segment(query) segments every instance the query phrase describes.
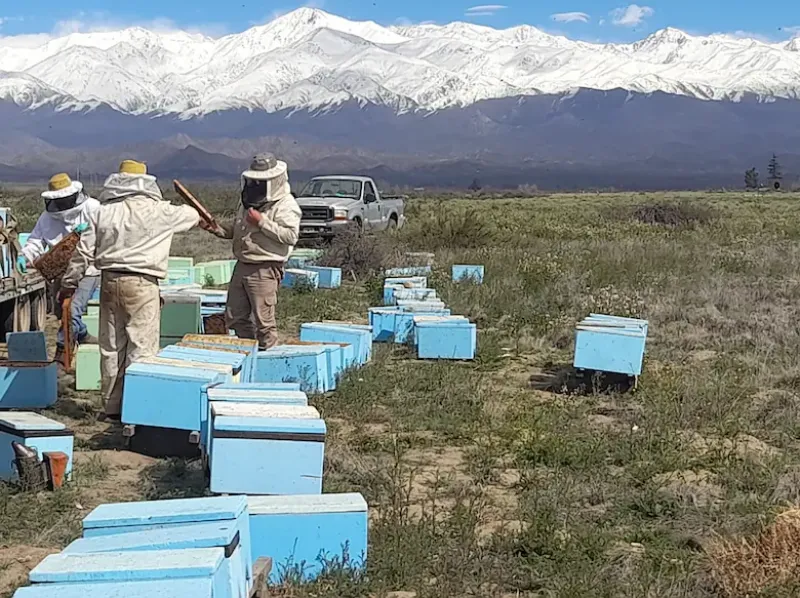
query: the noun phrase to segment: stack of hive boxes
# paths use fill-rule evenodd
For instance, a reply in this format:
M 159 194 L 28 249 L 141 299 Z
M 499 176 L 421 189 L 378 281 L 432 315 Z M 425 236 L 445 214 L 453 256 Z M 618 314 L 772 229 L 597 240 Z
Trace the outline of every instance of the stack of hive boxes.
M 13 595 L 17 598 L 105 598 L 109 596 L 184 596 L 215 598 L 248 598 L 260 576 L 275 583 L 298 572 L 306 580 L 315 578 L 321 571 L 321 562 L 342 557 L 343 547 L 348 547 L 351 567 L 364 567 L 367 549 L 367 506 L 361 494 L 327 494 L 306 496 L 232 496 L 100 505 L 83 520 L 83 537 L 69 544 L 61 553 L 48 556 L 29 573 L 30 586 L 20 589 Z
M 468 360 L 474 359 L 477 348 L 477 327 L 465 317 L 452 315 L 444 302 L 439 299 L 435 290 L 428 287 L 427 274 L 431 273 L 431 266 L 420 266 L 394 269 L 386 272 L 383 296 L 384 306 L 369 309 L 369 320 L 375 342 L 389 342 L 412 345 L 416 348 L 418 359 L 435 359 Z

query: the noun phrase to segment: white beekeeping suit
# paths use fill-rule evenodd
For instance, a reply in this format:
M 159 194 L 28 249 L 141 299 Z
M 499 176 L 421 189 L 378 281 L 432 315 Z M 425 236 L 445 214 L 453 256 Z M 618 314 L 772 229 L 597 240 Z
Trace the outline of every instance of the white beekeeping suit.
M 158 281 L 166 277 L 173 233 L 188 231 L 199 223 L 199 214 L 190 206 L 174 206 L 164 200 L 155 177 L 147 174 L 145 164 L 127 160 L 120 165 L 120 172 L 110 175 L 99 198 L 100 207 L 93 216 L 90 226 L 83 235 L 63 280 L 62 288 L 73 289 L 92 260 L 101 273 L 100 340 L 102 391 L 106 402 L 105 413 L 108 418 L 119 419 L 121 415 L 124 377 L 127 367 L 138 359 L 155 355 L 159 349 L 160 331 L 160 293 Z

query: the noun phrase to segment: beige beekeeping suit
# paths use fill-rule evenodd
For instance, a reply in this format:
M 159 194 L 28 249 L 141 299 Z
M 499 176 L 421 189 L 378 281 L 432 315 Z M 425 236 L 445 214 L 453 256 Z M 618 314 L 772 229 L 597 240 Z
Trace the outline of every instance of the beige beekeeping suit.
M 159 348 L 160 326 L 160 297 L 158 281 L 166 276 L 173 233 L 188 231 L 199 223 L 199 214 L 189 206 L 174 206 L 164 201 L 155 177 L 147 175 L 144 164 L 124 160 L 119 172 L 108 177 L 99 199 L 101 205 L 83 235 L 62 283 L 63 288 L 75 288 L 85 269 L 92 261 L 101 273 L 101 295 L 99 335 L 103 395 L 106 401 L 106 415 L 115 418 L 121 415 L 124 376 L 126 368 L 137 359 L 155 355 Z
M 301 210 L 291 192 L 286 164 L 265 153 L 255 157 L 250 168 L 242 174 L 243 203 L 233 224 L 223 228 L 225 238 L 233 239 L 233 252 L 237 261 L 229 286 L 226 313 L 227 326 L 240 338 L 258 339 L 260 349 L 266 349 L 278 344 L 276 313 L 277 291 L 283 277 L 285 264 L 298 240 Z M 260 190 L 253 194 L 252 200 L 248 200 L 248 185 L 261 183 Z M 256 224 L 247 217 L 250 206 L 259 213 L 259 220 Z

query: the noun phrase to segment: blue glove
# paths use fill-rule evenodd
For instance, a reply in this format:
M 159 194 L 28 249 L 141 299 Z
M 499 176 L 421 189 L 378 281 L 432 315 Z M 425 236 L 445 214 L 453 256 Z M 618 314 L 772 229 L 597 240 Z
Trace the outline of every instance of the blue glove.
M 16 262 L 16 268 L 19 273 L 23 274 L 27 273 L 27 258 L 23 255 L 18 255 Z
M 84 232 L 88 227 L 88 223 L 82 222 L 84 223 L 80 223 L 73 229 L 76 233 L 80 234 Z

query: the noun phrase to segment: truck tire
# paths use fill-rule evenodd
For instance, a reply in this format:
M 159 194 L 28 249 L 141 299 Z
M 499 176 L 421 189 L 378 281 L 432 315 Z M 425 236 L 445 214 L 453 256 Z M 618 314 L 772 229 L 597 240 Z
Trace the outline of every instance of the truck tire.
M 398 220 L 396 215 L 392 214 L 389 219 L 387 226 L 387 230 L 392 231 L 396 230 L 398 227 Z
M 31 299 L 31 331 L 44 331 L 46 326 L 47 308 L 47 295 L 45 289 L 32 294 Z
M 31 330 L 31 302 L 30 295 L 23 295 L 18 297 L 15 302 L 13 316 L 13 332 L 27 332 Z
M 362 220 L 358 217 L 357 217 L 353 219 L 353 223 L 355 226 L 356 231 L 362 235 L 365 231 L 364 225 Z

